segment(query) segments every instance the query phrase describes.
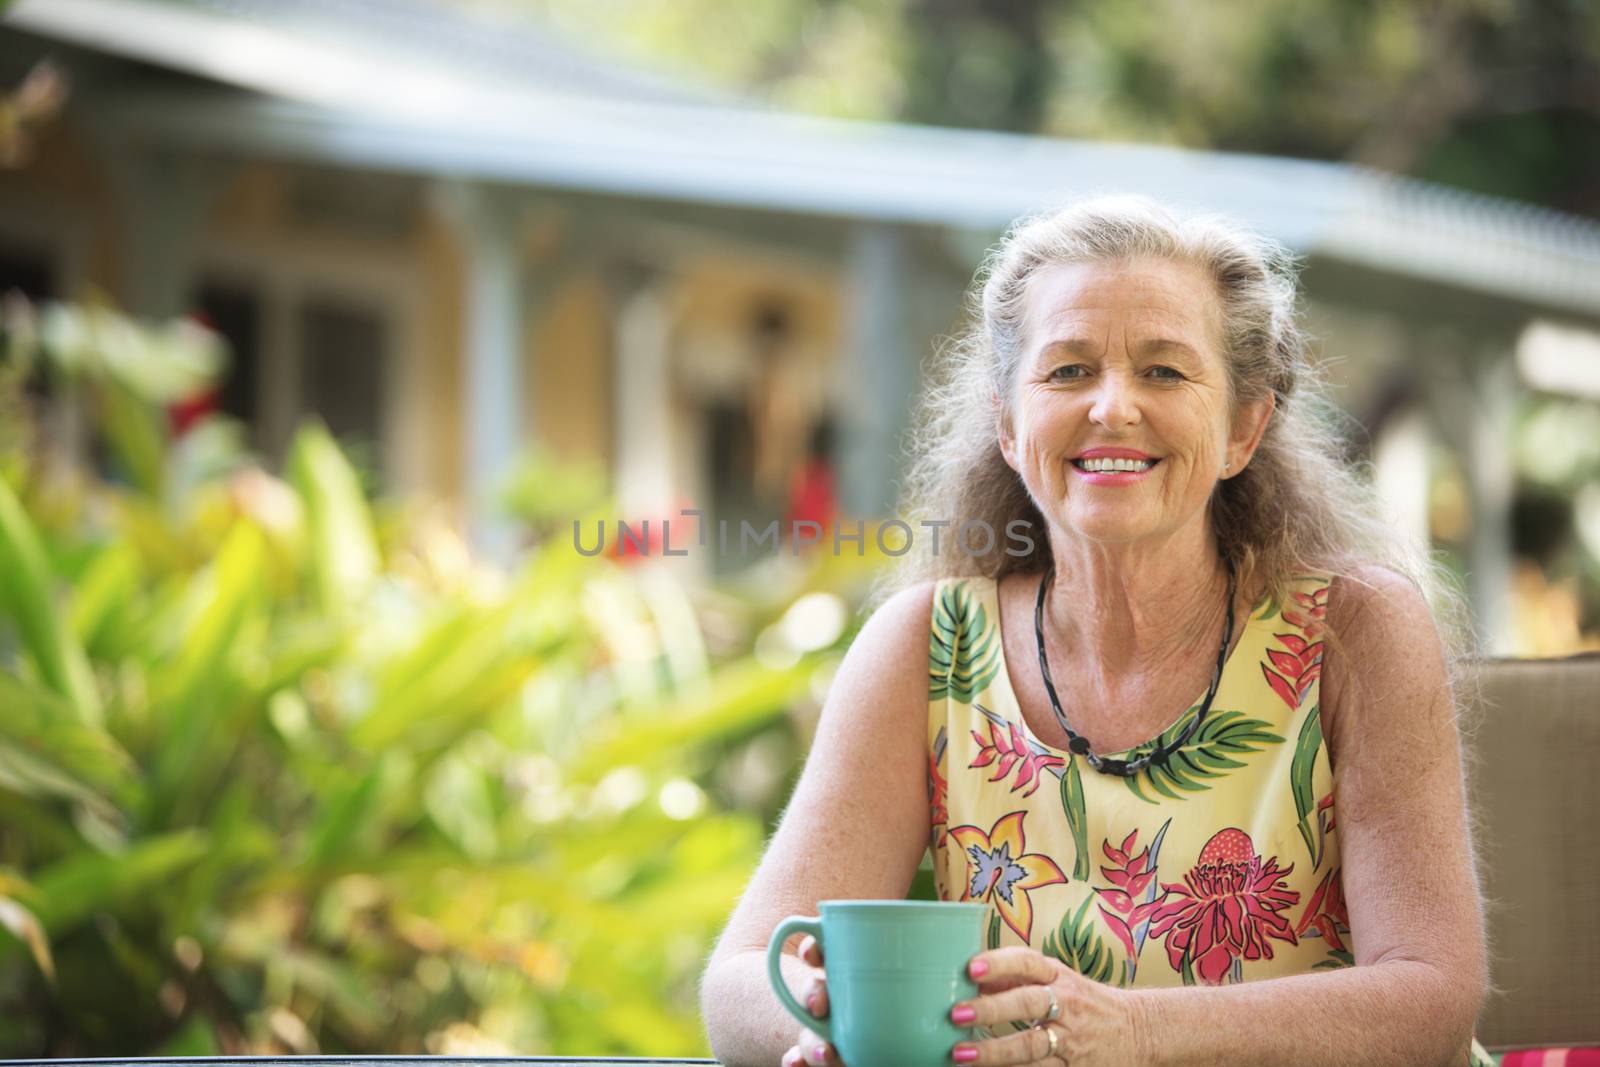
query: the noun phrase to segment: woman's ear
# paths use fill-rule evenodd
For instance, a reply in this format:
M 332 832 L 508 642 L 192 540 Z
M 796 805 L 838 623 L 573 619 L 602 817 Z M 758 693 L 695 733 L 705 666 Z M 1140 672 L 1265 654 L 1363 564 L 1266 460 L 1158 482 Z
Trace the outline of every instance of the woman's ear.
M 990 396 L 990 410 L 1003 458 L 1014 471 L 1019 468 L 1014 454 L 1014 438 L 1010 431 L 1006 418 L 997 394 L 991 391 Z
M 1261 400 L 1241 406 L 1235 418 L 1225 460 L 1228 465 L 1222 473 L 1222 477 L 1227 478 L 1239 473 L 1249 463 L 1263 436 L 1275 408 L 1275 393 L 1268 392 Z

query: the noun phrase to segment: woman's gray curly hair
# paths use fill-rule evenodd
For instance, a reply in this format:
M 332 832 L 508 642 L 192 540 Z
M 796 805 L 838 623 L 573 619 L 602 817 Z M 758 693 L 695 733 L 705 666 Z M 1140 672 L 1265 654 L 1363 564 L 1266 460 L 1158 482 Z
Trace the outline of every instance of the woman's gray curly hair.
M 959 537 L 943 539 L 944 550 L 935 554 L 923 536 L 879 582 L 870 603 L 922 579 L 1041 570 L 1052 562 L 1046 524 L 1023 482 L 999 451 L 996 417 L 1007 420 L 1023 348 L 1024 307 L 1029 281 L 1043 265 L 1152 257 L 1196 264 L 1215 280 L 1220 306 L 1233 407 L 1272 395 L 1276 405 L 1259 447 L 1244 470 L 1217 485 L 1209 507 L 1219 549 L 1236 569 L 1241 589 L 1269 593 L 1282 604 L 1295 575 L 1314 571 L 1360 579 L 1357 571 L 1375 564 L 1400 572 L 1418 585 L 1440 616 L 1452 669 L 1470 643 L 1459 593 L 1425 551 L 1385 521 L 1367 480 L 1345 458 L 1344 420 L 1326 397 L 1310 358 L 1310 339 L 1298 322 L 1295 258 L 1281 244 L 1218 215 L 1183 216 L 1144 196 L 1104 196 L 1016 222 L 986 258 L 968 295 L 969 326 L 943 343 L 910 440 L 910 464 L 898 513 L 910 522 L 946 520 L 953 535 L 967 522 L 982 521 L 996 534 L 990 552 L 964 552 Z M 1023 555 L 1004 532 L 1016 521 L 1028 522 L 1034 549 Z

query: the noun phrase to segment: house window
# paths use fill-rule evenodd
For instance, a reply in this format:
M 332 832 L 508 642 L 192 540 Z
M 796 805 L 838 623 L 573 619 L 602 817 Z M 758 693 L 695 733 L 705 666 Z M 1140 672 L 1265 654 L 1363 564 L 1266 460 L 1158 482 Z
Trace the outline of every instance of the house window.
M 45 251 L 16 245 L 0 245 L 0 300 L 17 293 L 35 305 L 53 298 L 58 288 L 50 257 Z M 82 438 L 75 419 L 59 417 L 62 413 L 53 411 L 50 405 L 57 393 L 56 372 L 48 361 L 36 360 L 27 375 L 17 400 L 38 415 L 44 415 L 45 432 L 71 450 Z M 18 426 L 0 426 L 0 448 L 16 447 L 20 440 Z M 0 323 L 0 360 L 7 358 L 8 346 L 4 334 L 4 326 Z M 0 419 L 12 417 L 10 412 L 0 410 Z
M 381 310 L 344 298 L 318 295 L 308 297 L 299 310 L 300 360 L 300 411 L 318 415 L 360 466 L 375 475 L 381 467 L 376 451 L 384 439 L 383 415 L 387 386 L 388 327 Z
M 261 447 L 259 379 L 262 307 L 261 295 L 250 287 L 223 283 L 206 283 L 201 288 L 196 302 L 200 319 L 224 339 L 229 355 L 224 379 L 220 384 L 219 407 L 222 413 L 239 420 L 248 428 L 255 446 Z
M 36 305 L 55 296 L 56 284 L 49 256 L 43 251 L 20 246 L 0 245 L 0 299 L 14 292 Z M 36 365 L 29 377 L 26 390 L 35 400 L 44 401 L 53 393 L 49 366 Z M 0 345 L 0 356 L 4 355 L 6 346 Z
M 52 298 L 55 292 L 54 279 L 48 256 L 41 251 L 0 244 L 0 295 L 16 290 L 31 301 L 36 302 Z

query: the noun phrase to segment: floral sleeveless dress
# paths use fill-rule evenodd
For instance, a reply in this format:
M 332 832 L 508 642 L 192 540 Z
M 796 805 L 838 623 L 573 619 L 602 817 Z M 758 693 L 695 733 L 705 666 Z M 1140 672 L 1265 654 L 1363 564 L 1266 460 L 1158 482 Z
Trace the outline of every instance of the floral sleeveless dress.
M 1330 584 L 1326 574 L 1298 577 L 1285 604 L 1265 599 L 1254 607 L 1225 666 L 1210 712 L 1195 735 L 1165 763 L 1128 778 L 1105 775 L 1035 737 L 1022 717 L 1003 659 L 996 582 L 982 577 L 941 580 L 935 589 L 930 640 L 929 743 L 930 853 L 938 898 L 990 904 L 987 946 L 1026 944 L 1095 980 L 1124 987 L 1224 984 L 1354 965 L 1352 939 L 1342 888 L 1332 774 L 1319 716 L 1320 635 Z M 1203 690 L 1158 740 L 1177 737 L 1199 711 Z M 1132 759 L 1157 747 L 1155 740 L 1103 756 Z M 1493 1063 L 1474 1041 L 1472 1063 Z

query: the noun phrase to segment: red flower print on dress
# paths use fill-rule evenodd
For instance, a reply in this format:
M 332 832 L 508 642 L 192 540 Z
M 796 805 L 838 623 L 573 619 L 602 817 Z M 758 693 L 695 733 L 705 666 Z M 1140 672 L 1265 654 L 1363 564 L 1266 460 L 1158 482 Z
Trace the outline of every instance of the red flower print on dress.
M 1157 874 L 1150 845 L 1134 856 L 1138 833 L 1136 829 L 1127 835 L 1120 847 L 1113 847 L 1108 839 L 1103 841 L 1102 850 L 1114 866 L 1099 868 L 1114 888 L 1094 888 L 1100 899 L 1098 907 L 1108 926 L 1127 949 L 1130 961 L 1136 963 L 1140 945 L 1136 944 L 1134 931 L 1160 908 L 1161 900 L 1149 899 L 1153 895 L 1151 888 Z
M 1025 943 L 1029 943 L 1033 913 L 1029 892 L 1048 885 L 1065 883 L 1069 880 L 1052 859 L 1041 853 L 1026 853 L 1024 828 L 1025 811 L 1015 811 L 1000 818 L 988 832 L 970 824 L 951 828 L 947 834 L 966 855 L 971 877 L 963 885 L 961 900 L 989 903 L 996 907 L 1002 919 Z
M 1292 625 L 1298 625 L 1299 629 L 1306 630 L 1307 637 L 1315 638 L 1322 633 L 1322 625 L 1328 615 L 1328 585 L 1323 585 L 1322 589 L 1314 589 L 1307 593 L 1290 593 L 1290 600 L 1294 601 L 1293 606 L 1283 607 L 1283 617 Z
M 1324 586 L 1309 593 L 1295 592 L 1290 595 L 1295 606 L 1283 608 L 1282 615 L 1285 620 L 1306 632 L 1307 636 L 1314 639 L 1321 634 L 1326 615 L 1329 586 Z
M 1262 662 L 1261 667 L 1267 682 L 1291 709 L 1298 709 L 1310 687 L 1320 675 L 1323 647 L 1323 641 L 1309 642 L 1298 634 L 1284 633 L 1273 636 L 1288 651 L 1270 648 L 1265 651 L 1272 665 Z
M 1236 960 L 1273 959 L 1270 938 L 1296 943 L 1296 934 L 1280 912 L 1299 900 L 1300 893 L 1287 889 L 1284 880 L 1294 867 L 1279 869 L 1276 857 L 1263 861 L 1246 832 L 1232 827 L 1219 831 L 1205 845 L 1194 868 L 1185 876 L 1184 884 L 1163 884 L 1165 894 L 1152 922 L 1151 937 L 1166 938 L 1170 965 L 1181 972 L 1187 964 L 1204 984 L 1219 985 L 1232 973 L 1235 981 L 1239 980 Z
M 991 720 L 989 724 L 989 736 L 987 740 L 976 729 L 971 733 L 979 748 L 979 754 L 969 766 L 974 769 L 996 763 L 996 773 L 988 780 L 995 782 L 1006 778 L 1015 766 L 1018 773 L 1016 782 L 1011 787 L 1012 793 L 1032 784 L 1023 795 L 1030 796 L 1037 790 L 1043 779 L 1043 770 L 1065 765 L 1065 758 L 1051 753 L 1036 751 L 1029 745 L 1018 724 L 1005 721 L 1003 731 L 1001 725 Z
M 1296 935 L 1305 935 L 1310 927 L 1315 926 L 1315 932 L 1324 938 L 1331 952 L 1348 951 L 1347 943 L 1344 939 L 1350 933 L 1348 913 L 1342 890 L 1341 868 L 1335 867 L 1326 874 L 1316 889 L 1295 929 Z
M 948 813 L 946 804 L 948 785 L 947 781 L 939 771 L 937 755 L 930 751 L 929 757 L 930 823 L 930 830 L 935 836 L 934 845 L 935 849 L 942 842 L 943 826 L 948 820 Z

